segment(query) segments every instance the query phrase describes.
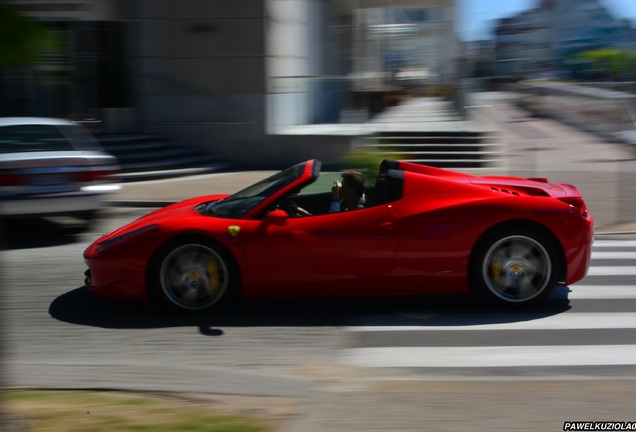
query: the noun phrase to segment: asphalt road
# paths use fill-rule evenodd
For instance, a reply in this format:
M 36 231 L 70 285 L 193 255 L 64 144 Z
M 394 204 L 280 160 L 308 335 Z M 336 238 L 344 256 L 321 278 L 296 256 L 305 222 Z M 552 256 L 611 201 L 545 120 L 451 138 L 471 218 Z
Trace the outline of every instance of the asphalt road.
M 450 397 L 454 402 L 433 409 L 438 417 L 443 410 L 449 418 L 437 419 L 448 431 L 454 404 L 465 411 L 464 418 L 492 411 L 508 398 L 515 407 L 504 415 L 527 422 L 531 420 L 520 394 L 552 412 L 550 427 L 572 418 L 572 406 L 578 401 L 586 420 L 631 420 L 633 396 L 636 392 L 636 285 L 636 241 L 598 241 L 589 277 L 570 289 L 560 286 L 550 300 L 539 309 L 521 313 L 478 310 L 463 296 L 395 299 L 246 302 L 211 314 L 166 313 L 150 305 L 95 298 L 82 287 L 84 266 L 80 255 L 86 246 L 98 236 L 148 211 L 136 209 L 110 209 L 96 227 L 83 233 L 69 225 L 45 221 L 10 226 L 2 259 L 3 281 L 2 297 L 5 344 L 4 362 L 8 385 L 93 388 L 97 387 L 307 397 L 316 397 L 315 389 L 336 391 L 335 396 L 319 397 L 320 419 L 311 418 L 294 430 L 320 430 L 326 420 L 334 422 L 332 430 L 355 430 L 351 418 L 363 419 L 369 404 L 384 407 L 399 405 L 405 411 L 391 420 L 376 420 L 377 430 L 409 430 L 423 413 L 411 405 L 422 396 L 435 405 Z M 507 423 L 489 425 L 490 430 L 510 430 Z M 541 422 L 519 430 L 547 430 Z M 511 382 L 526 389 L 515 394 Z
M 61 362 L 96 362 L 100 364 L 127 362 L 138 363 L 145 362 L 195 366 L 200 365 L 252 369 L 286 369 L 311 361 L 327 361 L 328 353 L 339 344 L 339 335 L 335 327 L 343 323 L 336 317 L 326 317 L 317 312 L 313 317 L 284 307 L 281 314 L 267 311 L 260 305 L 243 305 L 238 312 L 227 310 L 213 315 L 169 313 L 140 303 L 111 301 L 94 297 L 83 286 L 85 266 L 82 259 L 82 251 L 98 236 L 148 211 L 134 210 L 109 210 L 109 216 L 88 232 L 80 233 L 68 225 L 42 221 L 10 226 L 8 249 L 3 256 L 4 277 L 5 325 L 8 347 L 6 360 Z

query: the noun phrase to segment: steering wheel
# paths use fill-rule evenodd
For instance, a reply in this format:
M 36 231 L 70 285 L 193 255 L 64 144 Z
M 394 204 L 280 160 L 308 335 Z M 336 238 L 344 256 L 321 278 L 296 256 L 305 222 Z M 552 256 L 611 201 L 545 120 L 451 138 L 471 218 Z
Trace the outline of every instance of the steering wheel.
M 285 196 L 280 203 L 280 208 L 288 213 L 292 217 L 299 217 L 311 215 L 311 213 L 304 209 L 300 207 L 287 196 Z

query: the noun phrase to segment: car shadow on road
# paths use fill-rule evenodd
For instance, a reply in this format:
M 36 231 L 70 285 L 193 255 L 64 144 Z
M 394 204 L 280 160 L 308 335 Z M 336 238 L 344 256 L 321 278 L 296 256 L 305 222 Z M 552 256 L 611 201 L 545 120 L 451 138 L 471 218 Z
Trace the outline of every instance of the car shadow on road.
M 85 225 L 46 218 L 34 219 L 8 220 L 2 221 L 2 248 L 9 250 L 36 248 L 58 246 L 70 244 L 79 241 L 79 236 L 86 229 Z
M 50 304 L 49 313 L 55 319 L 72 324 L 115 329 L 131 329 L 185 327 L 198 327 L 200 334 L 210 336 L 222 336 L 224 327 L 253 327 L 376 326 L 421 326 L 423 330 L 432 327 L 474 326 L 535 320 L 561 313 L 570 308 L 568 297 L 569 287 L 558 286 L 551 297 L 542 304 L 529 308 L 513 311 L 489 307 L 476 303 L 472 297 L 463 295 L 365 298 L 245 300 L 205 312 L 187 313 L 168 310 L 152 303 L 109 299 L 96 296 L 84 287 L 77 288 L 58 297 Z

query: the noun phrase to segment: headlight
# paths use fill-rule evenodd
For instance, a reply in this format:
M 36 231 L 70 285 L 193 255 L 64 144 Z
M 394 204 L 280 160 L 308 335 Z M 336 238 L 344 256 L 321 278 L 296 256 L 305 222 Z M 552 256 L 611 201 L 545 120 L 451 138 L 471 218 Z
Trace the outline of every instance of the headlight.
M 106 249 L 116 244 L 141 234 L 157 230 L 159 225 L 157 224 L 152 224 L 150 225 L 144 226 L 109 239 L 102 242 L 98 242 L 96 252 L 101 252 Z

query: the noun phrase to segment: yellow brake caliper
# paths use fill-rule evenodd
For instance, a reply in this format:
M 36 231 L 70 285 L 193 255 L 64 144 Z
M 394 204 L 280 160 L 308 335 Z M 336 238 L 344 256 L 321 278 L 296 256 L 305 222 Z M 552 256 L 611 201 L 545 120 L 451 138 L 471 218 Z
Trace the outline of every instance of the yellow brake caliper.
M 209 279 L 211 282 L 211 290 L 218 290 L 221 284 L 221 274 L 220 274 L 217 261 L 214 259 L 210 259 L 207 268 Z
M 502 268 L 501 263 L 499 260 L 492 262 L 490 269 L 491 271 L 491 275 L 494 280 L 498 280 L 501 276 L 501 272 Z

